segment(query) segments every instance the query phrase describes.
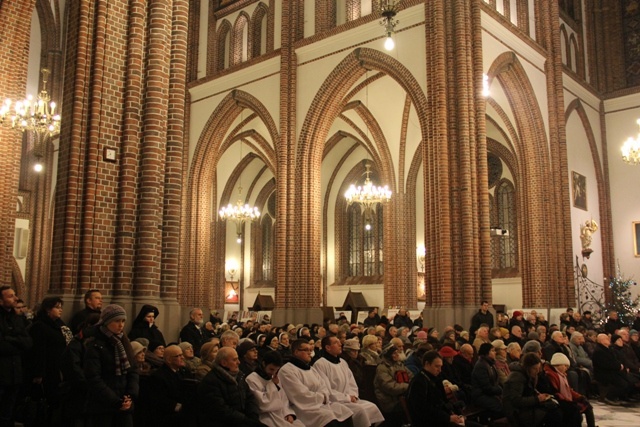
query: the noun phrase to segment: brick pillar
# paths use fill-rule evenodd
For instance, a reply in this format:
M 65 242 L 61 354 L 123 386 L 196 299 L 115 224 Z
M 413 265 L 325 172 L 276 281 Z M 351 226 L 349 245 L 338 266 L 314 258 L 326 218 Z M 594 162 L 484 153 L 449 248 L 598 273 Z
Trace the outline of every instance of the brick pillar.
M 0 2 L 0 22 L 4 47 L 0 55 L 0 93 L 15 100 L 25 98 L 31 18 L 35 5 L 35 0 L 16 0 Z M 0 280 L 0 284 L 12 284 L 12 273 L 16 210 L 18 189 L 22 134 L 18 131 L 0 127 Z

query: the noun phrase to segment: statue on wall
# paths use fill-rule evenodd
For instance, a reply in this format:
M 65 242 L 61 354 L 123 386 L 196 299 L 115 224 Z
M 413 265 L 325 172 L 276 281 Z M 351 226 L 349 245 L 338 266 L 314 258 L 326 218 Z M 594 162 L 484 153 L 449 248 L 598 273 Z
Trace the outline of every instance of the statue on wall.
M 580 235 L 582 246 L 582 255 L 587 258 L 588 258 L 593 251 L 590 246 L 592 242 L 592 235 L 597 231 L 599 227 L 596 221 L 592 219 L 586 221 L 583 225 L 580 225 L 581 232 Z

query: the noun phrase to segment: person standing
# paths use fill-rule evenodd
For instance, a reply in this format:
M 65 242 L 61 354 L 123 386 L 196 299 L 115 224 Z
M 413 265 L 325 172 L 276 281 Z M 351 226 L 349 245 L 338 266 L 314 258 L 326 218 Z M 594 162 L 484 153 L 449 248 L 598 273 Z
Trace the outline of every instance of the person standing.
M 96 314 L 100 315 L 102 307 L 102 295 L 100 291 L 96 289 L 92 289 L 87 291 L 84 296 L 85 308 L 75 313 L 70 322 L 69 323 L 69 327 L 74 335 L 80 332 L 81 326 L 86 323 L 87 317 L 91 314 Z
M 15 310 L 17 302 L 17 297 L 14 290 L 8 286 L 0 286 L 0 427 L 13 426 L 13 410 L 19 388 L 23 381 L 22 362 L 21 358 L 24 352 L 30 349 L 32 345 L 32 339 L 28 333 L 22 316 L 16 315 Z
M 31 350 L 27 352 L 25 359 L 28 378 L 32 383 L 31 392 L 37 399 L 42 393 L 47 400 L 48 408 L 47 421 L 48 425 L 59 425 L 60 392 L 60 372 L 62 356 L 68 344 L 73 337 L 70 330 L 61 319 L 63 308 L 63 300 L 59 297 L 46 297 L 42 302 L 29 331 L 34 344 Z
M 203 321 L 203 313 L 201 308 L 193 308 L 190 312 L 190 320 L 182 329 L 180 333 L 180 342 L 190 342 L 193 346 L 195 356 L 200 357 L 200 350 L 205 341 L 205 336 L 202 329 Z
M 489 310 L 489 303 L 486 301 L 482 301 L 481 306 L 477 313 L 472 317 L 471 321 L 471 325 L 469 331 L 471 337 L 474 338 L 477 330 L 479 329 L 482 324 L 486 324 L 490 330 L 494 325 L 494 319 L 493 315 Z
M 103 309 L 93 337 L 87 339 L 84 357 L 84 372 L 88 387 L 87 424 L 91 427 L 133 427 L 132 406 L 133 399 L 138 398 L 139 382 L 138 374 L 130 362 L 134 360 L 133 351 L 129 340 L 124 331 L 126 319 L 126 311 L 118 305 L 112 304 L 107 306 Z
M 145 304 L 140 310 L 137 317 L 133 321 L 132 327 L 128 335 L 130 340 L 135 340 L 139 338 L 145 338 L 150 342 L 158 342 L 165 346 L 166 346 L 166 342 L 162 333 L 157 326 L 156 322 L 159 315 L 159 311 L 157 307 Z

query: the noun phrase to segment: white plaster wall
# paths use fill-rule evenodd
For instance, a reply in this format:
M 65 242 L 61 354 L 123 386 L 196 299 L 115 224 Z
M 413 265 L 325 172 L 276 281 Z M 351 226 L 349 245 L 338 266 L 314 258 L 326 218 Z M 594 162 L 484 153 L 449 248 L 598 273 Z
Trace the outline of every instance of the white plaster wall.
M 638 128 L 636 121 L 640 116 L 640 95 L 636 94 L 606 101 L 604 103 L 607 132 L 607 151 L 609 158 L 609 172 L 611 192 L 611 206 L 613 227 L 615 256 L 624 277 L 640 280 L 640 257 L 634 256 L 632 231 L 632 222 L 640 220 L 640 194 L 638 190 L 640 182 L 640 165 L 631 165 L 624 163 L 621 157 L 620 148 L 625 140 L 630 137 L 638 137 Z M 638 295 L 638 285 L 633 290 L 634 295 Z

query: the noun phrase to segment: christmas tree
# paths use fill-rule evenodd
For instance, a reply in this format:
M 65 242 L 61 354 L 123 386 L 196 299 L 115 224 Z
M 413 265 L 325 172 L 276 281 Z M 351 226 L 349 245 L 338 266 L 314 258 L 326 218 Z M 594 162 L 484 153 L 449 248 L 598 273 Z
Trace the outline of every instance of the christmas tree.
M 635 319 L 635 315 L 640 305 L 640 296 L 639 296 L 632 300 L 631 287 L 638 285 L 633 279 L 626 279 L 621 276 L 619 264 L 617 267 L 617 276 L 610 278 L 609 284 L 612 294 L 612 301 L 606 304 L 608 312 L 615 310 L 618 314 L 619 319 L 626 324 L 631 325 Z

